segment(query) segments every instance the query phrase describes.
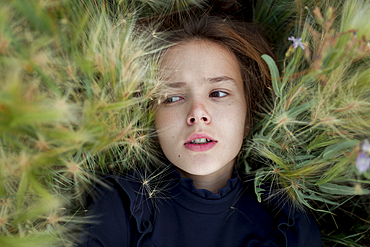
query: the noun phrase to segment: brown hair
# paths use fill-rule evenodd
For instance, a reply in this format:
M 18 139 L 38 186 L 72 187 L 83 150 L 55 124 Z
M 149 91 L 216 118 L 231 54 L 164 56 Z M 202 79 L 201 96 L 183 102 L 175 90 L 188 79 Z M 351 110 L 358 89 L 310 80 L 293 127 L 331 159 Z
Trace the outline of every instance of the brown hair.
M 211 16 L 204 14 L 199 17 L 193 16 L 186 18 L 174 18 L 168 17 L 163 19 L 160 26 L 159 31 L 163 32 L 164 36 L 161 42 L 166 46 L 170 46 L 196 39 L 201 39 L 218 43 L 225 47 L 234 53 L 238 60 L 244 84 L 245 95 L 247 103 L 247 108 L 246 135 L 253 126 L 254 119 L 256 112 L 260 112 L 260 106 L 269 91 L 271 82 L 270 77 L 270 73 L 267 65 L 261 57 L 264 53 L 273 56 L 271 48 L 261 35 L 259 30 L 254 24 L 234 21 L 227 18 L 225 19 L 218 16 Z

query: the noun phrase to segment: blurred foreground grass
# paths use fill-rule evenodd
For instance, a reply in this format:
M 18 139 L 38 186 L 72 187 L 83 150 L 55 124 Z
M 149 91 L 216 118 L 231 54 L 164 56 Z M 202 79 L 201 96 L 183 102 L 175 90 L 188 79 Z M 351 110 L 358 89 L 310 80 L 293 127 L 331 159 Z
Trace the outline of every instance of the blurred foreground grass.
M 200 8 L 205 6 L 204 1 L 76 1 L 0 0 L 0 246 L 69 246 L 76 239 L 83 210 L 79 209 L 81 197 L 95 181 L 96 175 L 114 170 L 120 172 L 153 162 L 156 146 L 150 141 L 155 134 L 153 127 L 153 114 L 148 104 L 154 97 L 158 86 L 155 77 L 155 43 L 160 38 L 154 30 L 137 26 L 137 22 L 152 16 L 185 10 L 192 4 Z M 369 188 L 370 171 L 359 171 L 357 158 L 362 153 L 370 155 L 364 148 L 365 140 L 370 137 L 370 71 L 369 67 L 370 5 L 367 1 L 321 1 L 317 9 L 317 1 L 277 1 L 259 1 L 254 3 L 254 21 L 282 31 L 270 37 L 276 44 L 279 59 L 276 64 L 268 57 L 263 57 L 272 70 L 274 102 L 266 102 L 266 114 L 261 115 L 252 137 L 241 154 L 241 160 L 248 162 L 248 172 L 255 174 L 255 187 L 257 195 L 262 194 L 260 184 L 270 184 L 274 194 L 284 194 L 297 207 L 310 208 L 319 221 L 327 246 L 335 245 L 362 246 L 369 243 Z M 288 38 L 291 34 L 296 38 L 302 37 L 305 49 L 289 47 Z

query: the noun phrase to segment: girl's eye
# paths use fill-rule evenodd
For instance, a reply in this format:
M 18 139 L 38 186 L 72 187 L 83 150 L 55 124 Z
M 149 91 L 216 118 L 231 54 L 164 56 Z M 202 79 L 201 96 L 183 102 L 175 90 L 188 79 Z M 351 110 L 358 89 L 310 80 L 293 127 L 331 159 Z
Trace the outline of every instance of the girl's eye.
M 165 105 L 166 104 L 173 103 L 182 99 L 182 97 L 178 96 L 171 96 L 173 97 L 169 97 L 164 100 Z
M 211 95 L 208 96 L 213 97 L 224 97 L 228 95 L 227 93 L 220 91 L 215 91 L 209 94 Z

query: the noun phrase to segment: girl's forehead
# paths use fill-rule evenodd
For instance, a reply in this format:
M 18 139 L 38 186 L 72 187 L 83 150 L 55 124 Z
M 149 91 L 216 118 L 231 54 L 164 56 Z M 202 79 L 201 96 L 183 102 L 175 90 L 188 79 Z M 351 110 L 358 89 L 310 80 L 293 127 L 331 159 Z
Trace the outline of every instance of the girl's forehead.
M 205 55 L 220 59 L 220 58 L 226 60 L 230 60 L 231 57 L 236 60 L 235 55 L 229 49 L 222 45 L 218 43 L 212 41 L 199 39 L 193 39 L 195 40 L 185 41 L 181 42 L 166 50 L 161 59 L 161 63 L 165 63 L 169 62 L 180 61 L 184 58 L 189 59 L 198 59 Z M 181 59 L 175 59 L 179 57 L 183 58 Z
M 235 55 L 225 47 L 217 43 L 206 40 L 195 39 L 195 40 L 180 43 L 168 49 L 163 55 L 160 61 L 159 67 L 161 72 L 161 75 L 163 79 L 169 78 L 176 79 L 172 77 L 182 77 L 188 75 L 189 71 L 196 72 L 198 69 L 200 74 L 207 77 L 214 77 L 217 72 L 221 75 L 225 73 L 240 74 L 239 65 Z

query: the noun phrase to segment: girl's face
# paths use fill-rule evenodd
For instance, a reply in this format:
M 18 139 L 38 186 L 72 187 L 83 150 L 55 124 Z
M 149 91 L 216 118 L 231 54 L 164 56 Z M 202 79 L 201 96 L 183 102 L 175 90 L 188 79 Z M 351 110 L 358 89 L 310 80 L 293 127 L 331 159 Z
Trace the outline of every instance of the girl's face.
M 162 99 L 156 115 L 155 125 L 162 150 L 169 161 L 186 173 L 194 175 L 207 175 L 225 172 L 232 169 L 243 141 L 247 109 L 242 78 L 238 63 L 234 54 L 224 47 L 211 41 L 193 40 L 176 46 L 169 49 L 162 59 L 160 66 L 165 84 L 162 94 Z

